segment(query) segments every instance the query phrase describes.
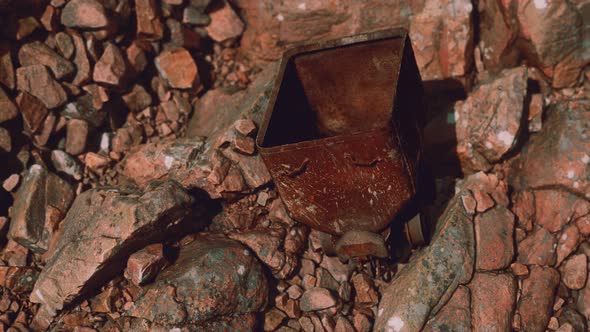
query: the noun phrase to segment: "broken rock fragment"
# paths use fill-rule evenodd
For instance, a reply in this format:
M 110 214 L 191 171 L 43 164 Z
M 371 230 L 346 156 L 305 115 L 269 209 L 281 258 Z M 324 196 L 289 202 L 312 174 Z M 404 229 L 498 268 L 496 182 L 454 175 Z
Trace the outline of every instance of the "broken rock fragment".
M 494 163 L 500 160 L 513 146 L 520 131 L 520 127 L 527 87 L 527 70 L 524 66 L 516 68 L 504 70 L 498 77 L 489 82 L 480 85 L 465 101 L 461 101 L 455 104 L 455 109 L 457 144 L 457 152 L 463 168 L 472 171 L 486 170 Z
M 142 39 L 149 40 L 160 40 L 163 36 L 163 25 L 158 15 L 158 9 L 154 0 L 135 0 L 135 9 L 137 20 L 137 33 Z
M 244 30 L 244 25 L 240 18 L 226 1 L 224 0 L 222 7 L 211 12 L 209 15 L 211 19 L 211 23 L 206 28 L 209 35 L 212 39 L 220 43 L 233 38 L 240 36 Z
M 105 9 L 99 1 L 95 0 L 71 0 L 64 6 L 61 16 L 61 23 L 67 27 L 90 28 L 105 28 L 108 24 L 108 19 L 106 15 Z
M 130 256 L 127 262 L 127 267 L 124 275 L 136 285 L 141 285 L 151 281 L 167 265 L 167 261 L 164 255 L 162 244 L 154 244 L 146 247 Z
M 459 286 L 445 305 L 432 319 L 430 319 L 424 328 L 423 332 L 445 331 L 443 330 L 454 331 L 471 331 L 470 293 L 469 288 L 463 286 Z
M 95 65 L 93 75 L 93 80 L 96 82 L 104 83 L 116 86 L 120 85 L 125 78 L 126 70 L 126 62 L 121 52 L 117 46 L 111 43 L 108 43 L 101 57 Z
M 471 305 L 472 325 L 479 331 L 511 331 L 512 319 L 516 299 L 517 287 L 516 279 L 510 274 L 500 274 L 476 273 L 468 286 L 471 291 Z
M 50 69 L 57 80 L 61 79 L 71 74 L 75 71 L 74 65 L 69 61 L 62 57 L 46 45 L 38 41 L 35 41 L 24 45 L 19 49 L 18 58 L 21 66 L 44 65 Z
M 372 256 L 384 258 L 388 256 L 388 251 L 383 237 L 378 234 L 366 231 L 348 231 L 337 241 L 335 249 L 338 256 L 347 259 L 354 257 L 365 257 Z
M 466 207 L 464 202 L 474 200 L 470 192 L 466 190 L 456 195 L 449 203 L 445 211 L 437 224 L 437 230 L 431 244 L 422 251 L 399 272 L 389 285 L 383 290 L 378 312 L 375 323 L 375 330 L 380 331 L 394 330 L 417 331 L 423 327 L 430 316 L 434 316 L 442 308 L 444 304 L 453 294 L 459 285 L 468 282 L 471 278 L 474 270 L 475 244 L 472 219 L 474 214 Z
M 23 246 L 35 252 L 45 252 L 48 248 L 49 243 L 56 230 L 58 224 L 63 218 L 74 198 L 73 189 L 70 184 L 56 175 L 49 172 L 39 165 L 35 164 L 29 168 L 15 197 L 9 232 L 9 237 Z
M 557 242 L 554 235 L 549 232 L 542 227 L 539 227 L 531 233 L 522 241 L 518 245 L 518 256 L 517 258 L 518 262 L 525 264 L 533 264 L 547 266 L 555 264 L 556 257 L 555 253 L 557 245 Z
M 487 211 L 477 215 L 474 220 L 476 240 L 476 268 L 479 270 L 500 270 L 508 267 L 513 260 L 514 252 L 514 229 L 515 219 L 513 214 L 505 207 L 499 205 Z
M 148 286 L 132 308 L 126 314 L 127 316 L 143 318 L 168 328 L 175 327 L 185 327 L 190 330 L 208 321 L 214 326 L 220 327 L 223 321 L 239 320 L 242 315 L 248 315 L 258 312 L 266 305 L 268 288 L 262 269 L 255 257 L 247 249 L 237 242 L 216 234 L 200 234 L 195 237 L 194 241 L 182 247 L 175 263 L 160 273 L 156 281 Z
M 314 287 L 304 292 L 300 299 L 300 306 L 301 310 L 306 312 L 313 311 L 317 311 L 333 307 L 337 304 L 336 298 L 332 295 L 328 289 L 318 287 Z
M 0 286 L 6 288 L 10 290 L 14 293 L 26 293 L 31 291 L 38 277 L 39 273 L 36 269 L 29 267 L 24 267 L 0 266 Z
M 77 197 L 62 224 L 62 232 L 53 252 L 40 276 L 31 295 L 31 302 L 40 303 L 50 312 L 54 314 L 80 295 L 101 285 L 124 267 L 125 259 L 129 254 L 145 245 L 167 236 L 171 236 L 179 231 L 178 224 L 182 222 L 188 214 L 193 200 L 176 182 L 168 181 L 152 187 L 143 194 L 136 192 L 123 192 L 116 189 L 92 189 L 83 193 Z M 199 220 L 192 220 L 194 224 Z
M 17 70 L 17 86 L 19 90 L 27 92 L 41 100 L 46 107 L 50 109 L 58 107 L 64 104 L 67 100 L 67 94 L 59 83 L 53 79 L 48 69 L 43 65 L 30 65 L 32 66 L 19 67 Z
M 518 310 L 520 314 L 522 327 L 522 331 L 545 331 L 551 315 L 555 294 L 560 278 L 559 274 L 555 269 L 548 267 L 536 266 L 532 265 L 529 277 L 523 281 L 522 292 L 518 306 Z
M 2 87 L 0 87 L 0 123 L 11 120 L 17 117 L 18 113 L 18 109 L 16 107 L 14 103 L 6 93 Z M 1 77 L 1 72 L 0 75 Z
M 155 65 L 163 79 L 167 82 L 169 86 L 173 88 L 186 89 L 191 88 L 195 83 L 198 84 L 197 67 L 190 53 L 185 48 L 175 48 L 177 49 L 167 50 L 161 53 L 155 60 Z

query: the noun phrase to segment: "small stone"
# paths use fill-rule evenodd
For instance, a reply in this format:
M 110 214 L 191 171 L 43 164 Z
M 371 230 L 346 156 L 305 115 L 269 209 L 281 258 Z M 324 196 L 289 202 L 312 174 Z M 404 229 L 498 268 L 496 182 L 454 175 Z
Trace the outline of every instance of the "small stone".
M 522 331 L 544 331 L 550 319 L 554 300 L 555 293 L 559 283 L 559 273 L 554 268 L 538 266 L 532 265 L 529 278 L 523 280 L 522 291 L 518 305 L 518 310 L 520 314 L 522 327 Z
M 18 57 L 21 66 L 44 65 L 50 69 L 55 78 L 59 80 L 74 73 L 75 69 L 74 65 L 69 61 L 65 59 L 46 45 L 38 41 L 34 41 L 23 45 L 19 50 Z
M 100 2 L 96 0 L 71 0 L 64 6 L 61 16 L 61 20 L 62 24 L 68 27 L 89 28 L 105 28 L 108 24 L 108 20 L 104 8 Z
M 256 131 L 256 126 L 252 120 L 248 119 L 239 119 L 241 120 L 237 120 L 234 124 L 236 131 L 244 136 L 248 136 L 253 135 Z
M 109 158 L 103 155 L 92 152 L 88 152 L 84 157 L 84 163 L 87 167 L 93 171 L 98 174 L 102 174 L 102 171 L 108 166 L 109 162 Z
M 14 103 L 6 93 L 2 87 L 0 87 L 0 123 L 11 120 L 17 117 L 18 113 L 18 109 L 16 107 Z M 2 75 L 0 67 L 0 76 Z
M 370 319 L 365 315 L 361 313 L 355 313 L 353 317 L 353 324 L 356 331 L 361 332 L 368 332 L 372 331 L 372 328 L 373 324 L 372 324 Z
M 388 251 L 382 236 L 368 231 L 348 231 L 336 242 L 336 251 L 339 257 L 346 259 L 353 257 L 363 257 L 367 256 L 384 257 L 388 257 Z
M 54 167 L 58 172 L 62 172 L 71 176 L 77 180 L 82 180 L 82 169 L 78 160 L 74 158 L 70 155 L 64 151 L 60 150 L 53 150 L 51 153 L 51 160 Z
M 483 213 L 477 214 L 474 219 L 476 239 L 476 268 L 479 270 L 498 270 L 503 269 L 509 266 L 513 259 L 514 253 L 514 229 L 515 219 L 513 214 L 505 207 L 499 205 Z
M 127 262 L 127 267 L 124 275 L 136 285 L 139 286 L 147 283 L 151 281 L 156 277 L 158 273 L 166 267 L 167 261 L 164 255 L 162 244 L 154 244 L 146 247 L 130 256 Z
M 72 84 L 79 86 L 85 83 L 90 80 L 91 76 L 91 68 L 89 60 L 87 51 L 84 40 L 77 32 L 73 31 L 68 31 L 73 41 L 75 53 L 73 61 L 76 66 L 76 75 L 72 81 Z
M 56 30 L 58 23 L 59 23 L 58 12 L 54 6 L 48 5 L 45 9 L 44 13 L 42 15 L 41 20 L 40 18 L 41 23 L 46 30 L 50 32 Z
M 209 36 L 217 42 L 223 42 L 229 39 L 232 39 L 240 36 L 244 30 L 244 24 L 239 17 L 227 2 L 223 0 L 223 6 L 210 13 L 211 23 L 206 28 Z
M 147 65 L 147 59 L 144 50 L 141 48 L 134 41 L 126 50 L 126 56 L 129 63 L 133 69 L 136 75 L 142 72 Z
M 63 32 L 58 32 L 55 36 L 56 44 L 57 48 L 61 55 L 68 59 L 70 59 L 74 54 L 75 48 L 71 37 L 67 34 Z
M 336 319 L 336 325 L 334 331 L 337 332 L 343 332 L 352 331 L 355 329 L 354 328 L 350 322 L 346 317 L 342 316 L 338 316 Z
M 199 83 L 197 67 L 191 54 L 185 48 L 178 48 L 171 50 L 167 50 L 161 53 L 155 60 L 156 66 L 160 74 L 171 88 L 187 89 Z
M 22 18 L 18 19 L 16 23 L 16 30 L 14 36 L 16 40 L 21 40 L 29 36 L 40 27 L 40 25 L 36 18 L 32 16 Z
M 379 299 L 378 293 L 376 292 L 374 284 L 372 279 L 365 273 L 358 273 L 352 277 L 352 283 L 353 283 L 356 295 L 355 302 L 363 304 L 377 304 Z
M 275 308 L 270 309 L 266 314 L 265 312 L 264 321 L 264 331 L 275 331 L 284 320 L 286 316 L 283 312 Z
M 512 201 L 513 203 L 512 210 L 517 217 L 519 227 L 529 232 L 533 230 L 533 221 L 535 213 L 535 199 L 534 194 L 530 191 L 519 191 L 512 196 Z
M 303 292 L 303 290 L 297 285 L 292 285 L 287 289 L 287 293 L 290 299 L 298 299 L 302 296 Z
M 555 331 L 556 330 L 559 328 L 559 322 L 557 318 L 555 317 L 551 317 L 547 326 L 547 329 Z
M 28 93 L 24 92 L 18 95 L 16 100 L 20 110 L 21 110 L 21 113 L 25 127 L 30 133 L 34 133 L 38 132 L 42 124 L 48 113 L 48 111 L 44 104 L 37 98 Z
M 354 269 L 350 264 L 346 264 L 342 263 L 338 257 L 334 257 L 324 256 L 320 265 L 322 267 L 329 271 L 332 276 L 340 283 L 347 282 Z
M 12 174 L 6 179 L 5 179 L 2 185 L 2 186 L 7 192 L 11 192 L 16 188 L 19 183 L 20 179 L 20 175 L 18 174 Z
M 109 313 L 117 310 L 115 304 L 116 298 L 122 296 L 118 288 L 109 285 L 104 291 L 96 296 L 90 300 L 90 306 L 93 313 Z
M 53 79 L 47 67 L 40 65 L 31 65 L 33 66 L 19 67 L 17 70 L 17 85 L 19 90 L 27 92 L 41 100 L 46 107 L 50 109 L 58 107 L 64 104 L 67 100 L 67 94 L 58 82 Z
M 116 86 L 121 85 L 125 77 L 126 71 L 126 63 L 124 58 L 118 47 L 112 43 L 108 43 L 101 57 L 95 65 L 93 75 L 93 80 L 96 82 L 104 83 Z
M 576 331 L 572 325 L 568 323 L 566 323 L 562 325 L 555 331 L 558 332 L 572 332 Z
M 337 303 L 336 299 L 333 296 L 328 289 L 316 287 L 314 287 L 305 291 L 300 299 L 300 306 L 301 310 L 307 312 L 312 311 L 316 311 L 334 307 Z
M 526 265 L 516 262 L 510 265 L 511 270 L 514 275 L 520 278 L 524 278 L 524 277 L 528 276 L 529 272 L 528 268 Z
M 517 261 L 524 264 L 533 264 L 545 266 L 555 264 L 556 257 L 555 252 L 557 245 L 557 241 L 553 235 L 542 227 L 539 227 L 530 234 L 522 241 L 518 245 L 518 254 Z
M 152 99 L 151 95 L 147 92 L 143 86 L 137 84 L 133 86 L 132 90 L 128 93 L 122 96 L 122 98 L 125 104 L 132 112 L 136 112 L 140 111 L 144 109 L 152 104 Z
M 316 269 L 316 273 L 315 275 L 317 280 L 316 282 L 316 286 L 319 287 L 328 289 L 337 292 L 339 288 L 339 284 L 327 270 L 323 268 L 319 267 Z
M 158 8 L 154 0 L 135 0 L 135 9 L 137 21 L 137 34 L 143 39 L 153 41 L 160 40 L 163 36 L 163 25 L 158 14 Z
M 15 78 L 15 72 L 12 57 L 11 48 L 11 44 L 7 42 L 0 41 L 0 83 L 10 90 L 14 90 L 16 81 Z
M 582 254 L 576 254 L 578 255 L 573 255 L 566 260 L 564 262 L 560 268 L 560 272 L 562 277 L 562 281 L 569 289 L 576 290 L 582 289 L 586 283 L 588 273 L 588 268 L 587 259 L 586 255 Z
M 539 132 L 542 128 L 543 106 L 544 108 L 543 101 L 543 95 L 539 93 L 532 95 L 530 101 L 528 117 L 529 123 L 528 127 L 529 131 L 534 133 Z
M 89 126 L 87 121 L 75 119 L 70 119 L 67 124 L 67 130 L 66 145 L 65 149 L 68 154 L 74 155 L 78 155 L 84 152 L 86 148 L 87 141 L 89 133 Z
M 232 145 L 233 149 L 238 152 L 247 155 L 253 155 L 255 152 L 255 142 L 253 138 L 247 137 L 236 136 L 233 140 Z

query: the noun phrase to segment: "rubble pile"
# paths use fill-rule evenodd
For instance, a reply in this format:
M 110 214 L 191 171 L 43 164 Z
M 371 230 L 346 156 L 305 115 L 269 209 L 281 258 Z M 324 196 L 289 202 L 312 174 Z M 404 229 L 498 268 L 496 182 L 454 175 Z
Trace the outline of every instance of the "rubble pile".
M 0 331 L 374 331 L 586 331 L 590 325 L 590 289 L 588 263 L 590 252 L 590 73 L 588 1 L 397 1 L 145 0 L 0 0 L 0 289 Z M 395 223 L 378 233 L 355 229 L 339 237 L 312 229 L 291 218 L 258 151 L 255 142 L 283 50 L 304 41 L 328 39 L 399 26 L 407 28 L 425 89 L 424 167 L 432 174 L 434 197 L 418 204 L 434 231 L 429 245 L 400 252 L 399 229 Z

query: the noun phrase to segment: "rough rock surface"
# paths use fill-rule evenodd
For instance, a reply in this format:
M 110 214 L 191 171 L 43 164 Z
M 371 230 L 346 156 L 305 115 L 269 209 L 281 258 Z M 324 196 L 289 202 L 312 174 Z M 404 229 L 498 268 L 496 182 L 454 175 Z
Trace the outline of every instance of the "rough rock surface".
M 22 66 L 28 66 L 40 64 L 48 67 L 52 72 L 56 79 L 61 79 L 75 72 L 75 66 L 70 62 L 62 57 L 46 45 L 40 42 L 36 41 L 24 45 L 19 49 L 18 56 L 19 61 Z
M 523 281 L 522 291 L 518 305 L 518 310 L 520 314 L 522 327 L 522 331 L 545 331 L 551 315 L 555 292 L 559 283 L 560 275 L 555 269 L 549 267 L 533 266 L 531 268 L 529 277 Z
M 18 90 L 27 92 L 41 100 L 46 107 L 50 109 L 63 105 L 67 100 L 67 94 L 60 84 L 52 77 L 47 67 L 40 65 L 33 65 L 31 66 L 21 67 L 17 69 L 17 84 Z
M 470 212 L 465 203 L 474 199 L 470 191 L 463 191 L 455 196 L 449 203 L 446 210 L 439 220 L 437 232 L 431 244 L 420 253 L 403 269 L 383 292 L 378 315 L 375 322 L 375 331 L 386 331 L 391 329 L 401 331 L 415 331 L 421 329 L 431 315 L 435 315 L 452 295 L 458 286 L 470 280 L 474 270 L 475 240 L 472 220 L 474 211 Z M 450 242 L 454 244 L 451 250 L 447 247 Z
M 170 87 L 183 89 L 190 88 L 198 81 L 198 74 L 197 67 L 191 54 L 185 48 L 179 48 L 162 52 L 155 60 L 155 64 L 160 74 L 169 85 Z
M 590 129 L 584 125 L 590 121 L 590 100 L 571 100 L 550 107 L 542 129 L 537 135 L 533 136 L 512 167 L 513 171 L 511 183 L 517 188 L 561 187 L 566 190 L 590 198 L 589 163 L 590 165 Z
M 524 101 L 527 89 L 527 70 L 524 66 L 512 69 L 508 69 L 500 73 L 498 77 L 486 83 L 481 84 L 465 101 L 461 101 L 455 104 L 455 111 L 457 143 L 457 153 L 463 168 L 469 171 L 488 170 L 492 164 L 500 160 L 513 146 L 520 131 L 521 119 L 523 115 Z
M 507 268 L 513 260 L 514 254 L 514 215 L 505 207 L 499 205 L 478 215 L 474 218 L 476 242 L 476 269 L 481 270 L 499 270 Z
M 50 258 L 40 276 L 31 295 L 31 302 L 43 304 L 51 312 L 57 311 L 76 299 L 79 295 L 93 289 L 116 273 L 122 271 L 125 257 L 142 246 L 172 233 L 176 227 L 187 215 L 193 199 L 175 182 L 164 182 L 143 194 L 133 193 L 127 194 L 116 189 L 95 189 L 87 191 L 77 197 L 63 222 L 62 232 Z
M 517 285 L 515 278 L 510 274 L 500 274 L 476 273 L 468 286 L 471 291 L 471 307 L 472 325 L 475 331 L 511 331 L 513 315 L 516 301 Z
M 68 27 L 91 28 L 103 28 L 107 26 L 108 20 L 103 6 L 98 0 L 72 0 L 67 3 L 62 12 L 61 19 L 62 24 Z
M 176 262 L 160 274 L 154 283 L 148 286 L 136 303 L 127 313 L 128 316 L 143 318 L 167 328 L 178 327 L 185 327 L 189 329 L 198 329 L 209 322 L 218 328 L 222 327 L 223 321 L 240 321 L 241 316 L 257 312 L 265 306 L 267 299 L 267 284 L 261 267 L 253 254 L 237 242 L 218 235 L 204 235 L 196 235 L 194 241 L 183 247 Z
M 437 331 L 451 331 L 464 332 L 471 331 L 471 312 L 470 308 L 471 296 L 469 288 L 465 286 L 458 286 L 452 296 L 442 309 L 431 319 L 427 323 L 423 330 L 424 331 L 432 332 Z

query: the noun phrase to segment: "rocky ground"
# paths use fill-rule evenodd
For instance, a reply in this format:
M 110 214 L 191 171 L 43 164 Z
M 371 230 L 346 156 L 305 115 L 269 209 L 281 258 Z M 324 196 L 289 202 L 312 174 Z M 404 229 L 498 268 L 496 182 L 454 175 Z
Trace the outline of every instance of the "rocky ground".
M 553 1 L 431 0 L 408 1 L 138 0 L 0 0 L 0 331 L 230 331 L 234 330 L 297 331 L 586 331 L 590 312 L 590 289 L 588 263 L 590 252 L 590 2 L 582 0 Z M 396 224 L 379 234 L 357 231 L 338 238 L 309 228 L 289 216 L 253 143 L 282 51 L 297 43 L 355 34 L 395 26 L 408 27 L 426 93 L 425 164 L 432 176 L 432 198 L 421 202 L 424 218 L 437 227 L 429 247 L 401 251 Z

